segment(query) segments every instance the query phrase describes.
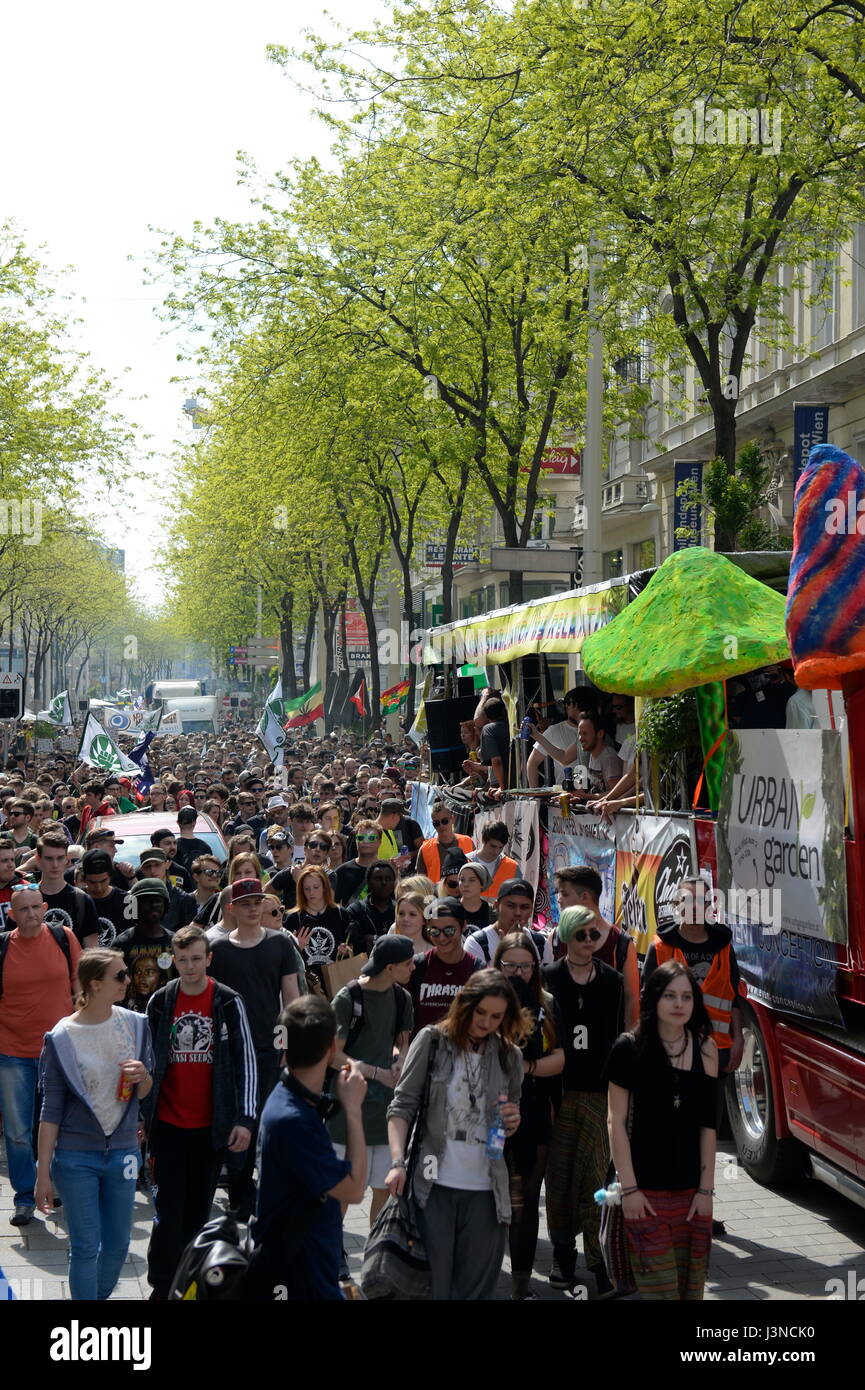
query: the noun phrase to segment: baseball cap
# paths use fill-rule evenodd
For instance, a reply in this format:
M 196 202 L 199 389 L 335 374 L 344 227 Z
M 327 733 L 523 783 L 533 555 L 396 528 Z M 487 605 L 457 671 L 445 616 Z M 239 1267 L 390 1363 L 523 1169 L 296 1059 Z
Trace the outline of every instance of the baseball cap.
M 249 878 L 236 880 L 231 886 L 231 895 L 230 900 L 232 904 L 240 900 L 255 897 L 264 897 L 262 885 L 260 879 Z
M 123 838 L 117 838 L 114 831 L 107 827 L 97 827 L 87 832 L 85 838 L 88 845 L 94 843 L 99 839 L 112 838 L 115 844 L 124 844 Z
M 463 923 L 466 919 L 466 912 L 460 899 L 450 897 L 446 897 L 433 900 L 424 910 L 424 916 L 427 921 L 433 921 L 440 917 L 454 917 Z
M 267 802 L 267 810 L 271 809 L 275 807 L 286 807 L 287 804 L 281 795 L 272 795 Z
M 380 974 L 388 965 L 405 963 L 413 958 L 416 949 L 410 937 L 393 934 L 382 936 L 376 939 L 367 963 L 363 966 L 362 973 L 368 977 L 374 977 Z
M 114 863 L 109 854 L 100 850 L 87 850 L 81 858 L 81 867 L 85 875 L 94 875 L 114 872 Z
M 505 897 L 515 895 L 529 897 L 534 901 L 535 891 L 527 880 L 520 878 L 513 878 L 503 882 L 498 889 L 497 902 Z
M 160 880 L 153 878 L 144 878 L 135 882 L 130 891 L 131 897 L 156 896 L 163 898 L 166 903 L 170 903 L 170 897 L 167 886 Z
M 151 848 L 143 850 L 140 856 L 140 864 L 142 865 L 147 862 L 168 862 L 168 857 L 165 852 L 157 847 L 151 847 Z
M 267 846 L 285 847 L 293 844 L 292 838 L 281 832 L 276 834 L 268 835 L 267 842 Z

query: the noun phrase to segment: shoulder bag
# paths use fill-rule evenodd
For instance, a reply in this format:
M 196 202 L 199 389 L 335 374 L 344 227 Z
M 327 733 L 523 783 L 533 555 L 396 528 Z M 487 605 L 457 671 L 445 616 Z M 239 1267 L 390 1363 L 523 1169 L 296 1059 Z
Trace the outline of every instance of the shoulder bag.
M 419 1232 L 412 1188 L 414 1172 L 419 1158 L 423 1125 L 429 1103 L 431 1083 L 440 1037 L 437 1028 L 432 1036 L 422 1102 L 415 1118 L 408 1150 L 405 1187 L 402 1196 L 390 1196 L 371 1229 L 366 1243 L 360 1283 L 365 1299 L 419 1300 L 429 1297 L 431 1286 L 431 1271 L 425 1248 Z

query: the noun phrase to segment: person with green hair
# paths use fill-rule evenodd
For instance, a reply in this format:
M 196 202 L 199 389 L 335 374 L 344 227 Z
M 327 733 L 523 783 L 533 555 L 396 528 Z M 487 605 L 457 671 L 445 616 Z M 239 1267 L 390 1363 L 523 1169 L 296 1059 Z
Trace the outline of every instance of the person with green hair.
M 604 1268 L 599 1240 L 601 1210 L 594 1202 L 594 1192 L 605 1185 L 611 1156 L 607 1131 L 607 1092 L 606 1069 L 611 1050 L 623 1029 L 624 995 L 622 975 L 593 955 L 601 933 L 594 913 L 584 905 L 565 908 L 558 924 L 558 939 L 567 947 L 565 956 L 544 970 L 544 986 L 558 1004 L 565 1057 L 562 1101 L 553 1129 L 546 1174 L 546 1214 L 554 1254 L 549 1278 L 552 1286 L 573 1294 L 576 1282 L 576 1238 L 582 1233 L 585 1261 L 589 1272 L 595 1276 L 597 1297 L 608 1297 L 615 1293 Z

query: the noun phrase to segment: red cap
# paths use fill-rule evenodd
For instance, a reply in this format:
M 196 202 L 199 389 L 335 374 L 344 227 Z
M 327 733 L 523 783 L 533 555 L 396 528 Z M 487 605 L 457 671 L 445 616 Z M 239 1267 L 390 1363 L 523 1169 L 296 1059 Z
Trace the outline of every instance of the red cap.
M 260 879 L 247 878 L 235 881 L 231 886 L 231 903 L 233 904 L 239 900 L 254 897 L 263 897 L 264 893 Z

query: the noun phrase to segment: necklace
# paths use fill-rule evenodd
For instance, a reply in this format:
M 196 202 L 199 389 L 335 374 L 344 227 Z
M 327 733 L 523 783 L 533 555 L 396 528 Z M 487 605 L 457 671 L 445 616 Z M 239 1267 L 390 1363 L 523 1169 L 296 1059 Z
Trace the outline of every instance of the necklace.
M 480 1090 L 483 1071 L 483 1053 L 473 1057 L 466 1051 L 464 1057 L 470 1105 L 473 1111 L 477 1110 L 477 1095 Z M 477 1061 L 477 1069 L 473 1066 Z
M 583 970 L 587 967 L 581 966 L 574 966 L 568 961 L 568 966 L 569 972 L 574 983 L 580 991 L 587 987 L 593 980 L 595 973 L 595 963 L 594 960 L 589 963 L 589 974 L 585 980 L 581 981 L 575 978 L 574 971 L 578 969 Z M 582 991 L 577 998 L 577 1006 L 578 1010 L 582 1010 L 584 1003 L 584 997 Z
M 676 1064 L 686 1053 L 690 1039 L 687 1030 L 683 1030 L 682 1044 L 678 1051 L 670 1053 L 668 1047 L 675 1044 L 669 1044 L 662 1038 L 673 1075 L 673 1107 L 678 1110 L 681 1106 L 680 1083 L 679 1078 L 683 1069 Z

